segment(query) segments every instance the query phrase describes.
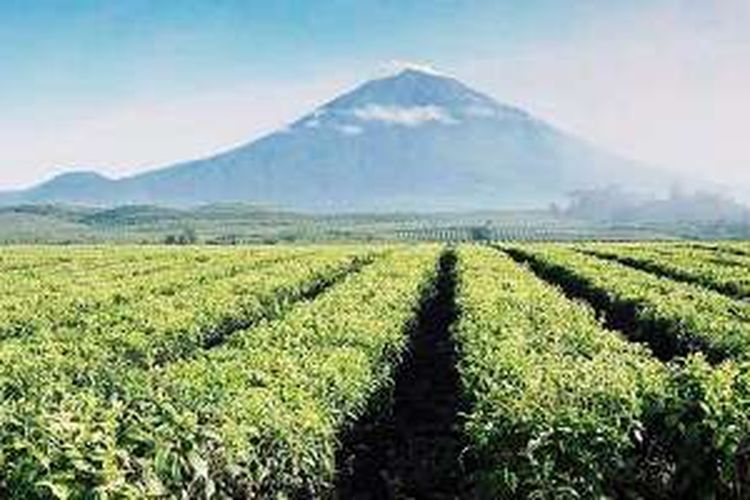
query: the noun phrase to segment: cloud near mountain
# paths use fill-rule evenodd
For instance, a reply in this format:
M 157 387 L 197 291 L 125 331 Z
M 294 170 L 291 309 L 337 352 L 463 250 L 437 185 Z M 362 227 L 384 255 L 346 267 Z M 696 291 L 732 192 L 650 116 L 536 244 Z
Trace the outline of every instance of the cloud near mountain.
M 377 104 L 370 104 L 362 108 L 354 109 L 352 112 L 355 117 L 361 120 L 368 121 L 378 121 L 400 125 L 409 126 L 418 126 L 424 123 L 433 121 L 446 124 L 453 124 L 459 122 L 442 108 L 437 106 L 430 105 L 426 106 L 403 107 L 397 106 L 385 106 Z

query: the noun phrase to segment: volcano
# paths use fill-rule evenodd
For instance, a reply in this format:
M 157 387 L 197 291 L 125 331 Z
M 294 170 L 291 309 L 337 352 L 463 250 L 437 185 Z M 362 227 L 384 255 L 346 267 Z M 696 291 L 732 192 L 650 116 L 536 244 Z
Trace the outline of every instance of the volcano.
M 325 104 L 281 130 L 215 156 L 169 166 L 130 177 L 110 179 L 89 171 L 67 173 L 27 190 L 4 194 L 0 199 L 5 203 L 62 203 L 107 206 L 142 204 L 185 207 L 216 203 L 249 202 L 312 212 L 348 212 L 439 211 L 538 207 L 564 199 L 571 191 L 617 185 L 640 188 L 654 186 L 661 175 L 644 166 L 608 153 L 521 110 L 498 101 L 463 84 L 454 78 L 416 69 L 406 69 L 396 74 L 367 82 Z

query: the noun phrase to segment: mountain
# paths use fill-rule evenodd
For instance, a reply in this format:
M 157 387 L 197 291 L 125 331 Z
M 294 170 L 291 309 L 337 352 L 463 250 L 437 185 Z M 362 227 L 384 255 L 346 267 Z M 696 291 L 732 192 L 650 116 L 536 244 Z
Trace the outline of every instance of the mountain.
M 207 158 L 183 163 L 120 179 L 109 179 L 90 172 L 65 174 L 29 190 L 0 195 L 0 203 L 34 203 L 57 202 L 92 205 L 155 204 L 182 207 L 211 203 L 250 202 L 298 210 L 325 212 L 360 211 L 457 210 L 538 206 L 561 200 L 572 190 L 619 184 L 631 187 L 649 187 L 665 177 L 642 166 L 607 153 L 540 120 L 519 109 L 502 104 L 450 77 L 408 68 L 398 74 L 368 82 L 322 106 L 282 130 L 229 151 Z
M 97 205 L 115 194 L 118 182 L 92 171 L 83 171 L 60 174 L 49 181 L 22 192 L 14 193 L 14 197 L 23 203 L 65 203 L 71 201 L 85 205 Z

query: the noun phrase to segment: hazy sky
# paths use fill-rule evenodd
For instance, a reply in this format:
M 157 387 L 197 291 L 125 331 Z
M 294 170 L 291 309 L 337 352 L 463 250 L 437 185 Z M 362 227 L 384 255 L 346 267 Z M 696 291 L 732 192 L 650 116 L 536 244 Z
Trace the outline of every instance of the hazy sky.
M 117 176 L 209 154 L 267 133 L 363 80 L 379 75 L 392 59 L 428 63 L 509 104 L 516 104 L 560 127 L 623 155 L 730 183 L 750 182 L 750 0 L 305 0 L 245 1 L 133 0 L 89 1 L 1 0 L 0 15 L 0 188 L 24 186 L 67 169 L 86 168 Z

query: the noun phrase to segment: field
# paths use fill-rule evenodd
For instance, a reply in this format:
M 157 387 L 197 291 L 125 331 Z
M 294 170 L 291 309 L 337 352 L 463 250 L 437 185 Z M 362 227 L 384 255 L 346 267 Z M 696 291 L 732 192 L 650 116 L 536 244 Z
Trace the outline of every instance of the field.
M 219 204 L 186 209 L 178 209 L 153 206 L 125 206 L 110 208 L 71 207 L 63 205 L 36 205 L 0 206 L 0 244 L 106 244 L 114 242 L 135 244 L 177 242 L 186 237 L 189 241 L 217 245 L 250 244 L 389 241 L 394 242 L 500 240 L 564 241 L 593 239 L 598 240 L 641 240 L 747 238 L 750 234 L 749 228 L 727 226 L 726 222 L 712 219 L 703 223 L 681 224 L 592 221 L 573 217 L 551 210 L 525 210 L 482 211 L 462 213 L 406 213 L 306 214 L 242 204 Z
M 750 487 L 750 242 L 678 242 L 634 243 L 363 244 L 275 246 L 54 246 L 0 247 L 0 498 L 603 498 L 748 498 Z

